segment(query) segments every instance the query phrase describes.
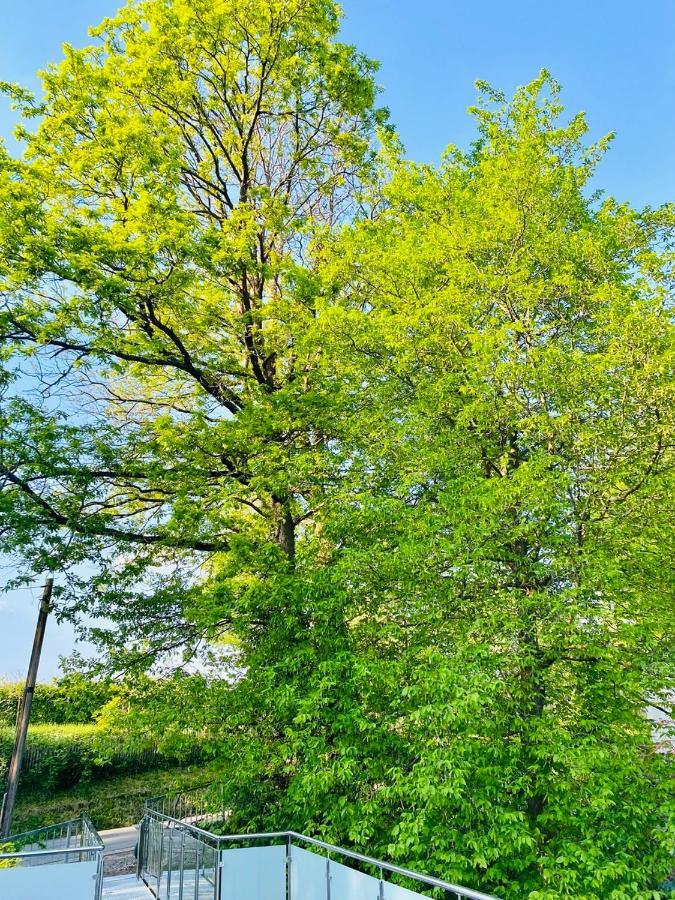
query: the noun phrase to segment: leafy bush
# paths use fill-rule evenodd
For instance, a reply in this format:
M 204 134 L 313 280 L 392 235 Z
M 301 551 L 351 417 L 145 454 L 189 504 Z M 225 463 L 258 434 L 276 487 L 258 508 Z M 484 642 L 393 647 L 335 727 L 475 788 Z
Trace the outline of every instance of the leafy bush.
M 130 774 L 171 766 L 176 762 L 171 756 L 159 753 L 150 746 L 129 749 L 123 746 L 112 744 L 100 726 L 91 725 L 35 725 L 30 727 L 21 778 L 21 788 L 30 792 L 45 794 L 70 788 L 78 784 L 102 780 L 115 775 Z M 0 726 L 0 782 L 4 781 L 14 742 L 14 728 Z M 195 761 L 201 757 L 200 747 L 196 746 L 187 761 Z
M 48 792 L 72 786 L 81 780 L 90 778 L 98 755 L 95 744 L 97 729 L 95 725 L 63 726 L 38 726 L 30 727 L 21 779 L 21 788 L 37 789 Z M 0 729 L 0 778 L 5 778 L 14 740 L 14 730 L 6 726 Z
M 13 843 L 9 842 L 7 843 L 0 843 L 0 854 L 12 853 L 16 851 L 18 846 Z M 7 868 L 11 868 L 16 866 L 16 859 L 9 858 L 11 859 L 0 859 L 0 869 Z
M 119 692 L 120 687 L 108 681 L 95 681 L 77 673 L 72 673 L 58 680 L 50 683 L 37 684 L 31 710 L 31 722 L 35 724 L 85 724 L 93 722 L 101 708 Z M 0 724 L 14 725 L 23 688 L 23 683 L 15 682 L 0 683 Z
M 144 801 L 150 797 L 192 787 L 220 778 L 220 770 L 213 762 L 207 765 L 183 766 L 128 775 L 117 775 L 100 782 L 83 782 L 67 790 L 55 792 L 47 798 L 42 793 L 25 789 L 19 791 L 13 822 L 13 831 L 21 831 L 36 828 L 55 822 L 75 818 L 84 812 L 89 816 L 98 829 L 114 828 L 138 823 L 142 815 Z

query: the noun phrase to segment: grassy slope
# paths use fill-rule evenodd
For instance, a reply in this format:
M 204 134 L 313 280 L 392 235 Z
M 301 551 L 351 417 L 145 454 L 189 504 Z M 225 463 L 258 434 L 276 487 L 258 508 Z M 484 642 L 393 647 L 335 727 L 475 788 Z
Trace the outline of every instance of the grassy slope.
M 136 823 L 140 819 L 144 799 L 217 779 L 218 775 L 215 765 L 203 764 L 167 767 L 126 775 L 112 775 L 100 780 L 84 780 L 73 786 L 62 790 L 46 791 L 33 784 L 20 786 L 14 816 L 12 831 L 18 832 L 65 820 L 86 812 L 100 830 Z M 29 726 L 28 746 L 51 748 L 67 746 L 73 743 L 92 744 L 99 727 L 95 724 L 68 725 L 37 724 Z M 14 727 L 0 725 L 0 744 L 5 744 L 9 753 L 14 737 Z
M 167 770 L 156 770 L 134 775 L 115 777 L 103 781 L 80 784 L 70 789 L 45 797 L 34 791 L 26 792 L 19 790 L 12 831 L 17 832 L 68 819 L 85 812 L 99 829 L 113 828 L 138 822 L 140 818 L 144 799 L 217 779 L 217 768 L 212 765 L 195 765 Z
M 30 724 L 26 743 L 44 744 L 71 741 L 80 739 L 85 740 L 91 738 L 97 731 L 99 727 L 95 724 L 74 724 L 66 725 L 44 724 Z M 7 725 L 0 725 L 0 740 L 8 740 L 13 741 L 15 734 L 15 727 Z

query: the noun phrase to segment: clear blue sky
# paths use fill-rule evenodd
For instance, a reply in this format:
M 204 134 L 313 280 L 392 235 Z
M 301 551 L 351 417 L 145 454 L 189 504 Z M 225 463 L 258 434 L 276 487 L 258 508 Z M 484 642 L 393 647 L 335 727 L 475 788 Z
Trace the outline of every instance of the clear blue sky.
M 447 143 L 466 144 L 474 133 L 466 110 L 474 96 L 473 82 L 480 77 L 508 92 L 531 79 L 544 66 L 564 85 L 563 100 L 571 112 L 586 110 L 593 138 L 615 130 L 617 138 L 601 169 L 597 184 L 620 199 L 640 205 L 675 199 L 675 0 L 522 0 L 345 0 L 344 38 L 381 62 L 379 80 L 385 89 L 382 98 L 400 132 L 410 158 L 435 162 Z M 115 0 L 0 0 L 0 78 L 35 87 L 34 71 L 59 58 L 62 42 L 86 43 L 86 28 L 117 8 Z M 19 677 L 27 665 L 39 590 L 0 597 L 0 676 Z M 41 677 L 56 675 L 58 655 L 72 649 L 72 634 L 51 622 L 47 632 Z M 9 134 L 12 117 L 4 106 L 0 110 L 0 134 Z

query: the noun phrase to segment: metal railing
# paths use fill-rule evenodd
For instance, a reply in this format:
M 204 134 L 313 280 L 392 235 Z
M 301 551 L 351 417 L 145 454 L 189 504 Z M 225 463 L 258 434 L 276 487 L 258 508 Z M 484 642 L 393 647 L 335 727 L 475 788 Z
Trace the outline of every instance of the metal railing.
M 208 783 L 188 789 L 157 797 L 147 799 L 144 804 L 144 811 L 155 813 L 185 822 L 200 822 L 204 824 L 211 820 L 216 821 L 225 820 L 227 816 L 225 804 L 223 785 L 216 783 Z
M 2 870 L 59 864 L 95 863 L 96 874 L 91 896 L 97 900 L 101 897 L 103 872 L 103 842 L 95 828 L 87 816 L 81 814 L 79 818 L 12 835 L 1 845 L 0 860 L 0 895 L 2 895 Z
M 282 844 L 286 847 L 286 899 L 290 900 L 290 870 L 293 846 L 309 847 L 325 856 L 328 882 L 331 862 L 340 856 L 362 874 L 372 872 L 379 881 L 379 897 L 383 900 L 386 884 L 431 892 L 433 896 L 441 895 L 446 900 L 499 900 L 495 896 L 429 876 L 292 831 L 229 835 L 218 835 L 201 826 L 224 824 L 228 817 L 220 787 L 215 784 L 196 789 L 153 799 L 146 802 L 139 843 L 137 876 L 144 881 L 158 900 L 221 900 L 222 854 L 234 845 L 241 847 Z M 330 888 L 326 896 L 330 899 Z

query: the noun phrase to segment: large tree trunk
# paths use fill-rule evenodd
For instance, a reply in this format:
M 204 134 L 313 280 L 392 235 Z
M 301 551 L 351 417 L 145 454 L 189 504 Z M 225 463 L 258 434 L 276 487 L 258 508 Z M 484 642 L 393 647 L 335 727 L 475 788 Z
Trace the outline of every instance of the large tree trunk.
M 521 704 L 523 723 L 523 743 L 524 761 L 531 774 L 529 781 L 529 788 L 526 793 L 525 802 L 528 816 L 535 821 L 544 809 L 546 798 L 539 786 L 540 782 L 539 768 L 541 761 L 536 751 L 537 738 L 533 738 L 528 733 L 536 721 L 542 717 L 546 701 L 546 690 L 536 634 L 536 624 L 532 621 L 521 633 L 521 647 L 530 657 L 527 664 L 520 670 Z
M 275 496 L 272 500 L 276 521 L 274 536 L 276 542 L 288 559 L 291 565 L 294 565 L 295 555 L 295 525 L 290 506 L 290 502 L 288 498 L 282 498 Z

